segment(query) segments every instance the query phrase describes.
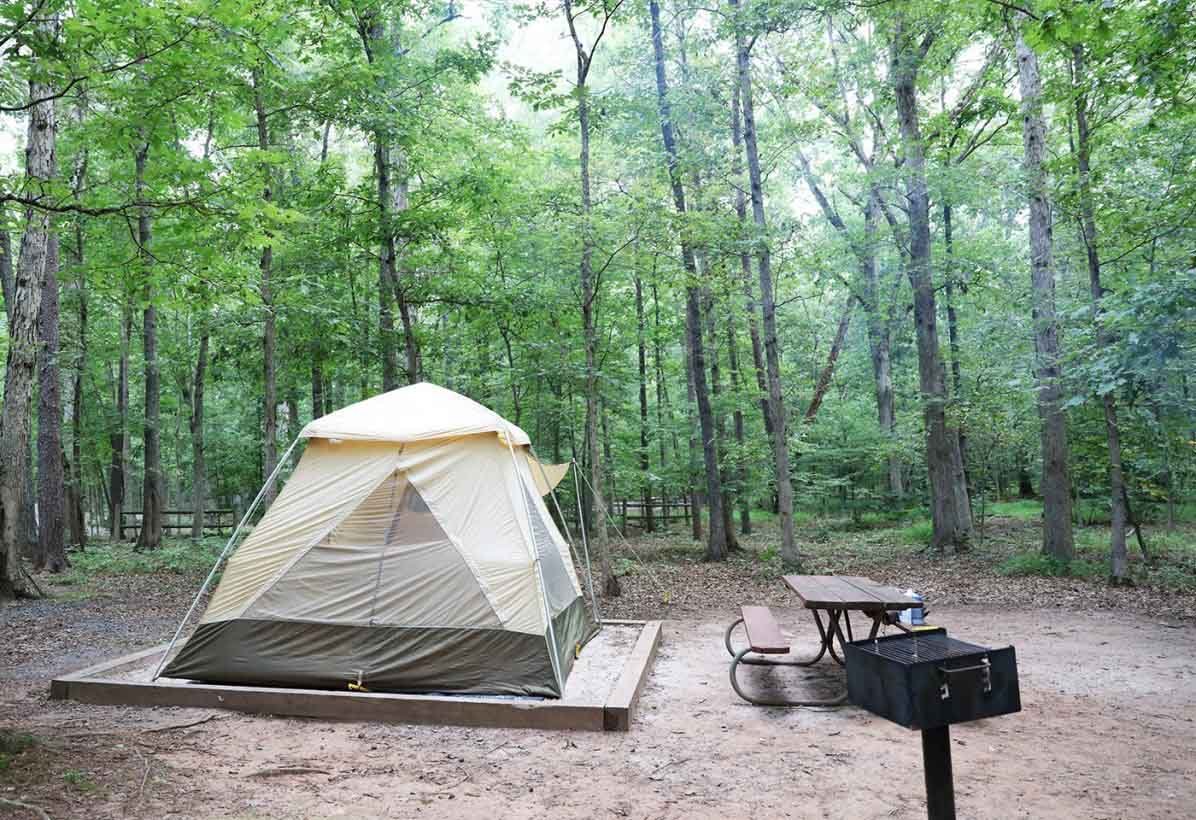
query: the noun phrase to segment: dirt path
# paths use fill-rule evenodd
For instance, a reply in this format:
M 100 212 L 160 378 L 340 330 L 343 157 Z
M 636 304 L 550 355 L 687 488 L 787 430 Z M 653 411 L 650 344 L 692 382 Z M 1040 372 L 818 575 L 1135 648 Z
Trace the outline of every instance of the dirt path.
M 918 735 L 854 710 L 766 710 L 740 702 L 728 687 L 721 633 L 729 614 L 712 613 L 667 624 L 666 639 L 637 724 L 628 734 L 550 733 L 324 722 L 221 714 L 201 725 L 157 733 L 143 730 L 197 721 L 213 713 L 194 710 L 105 708 L 46 702 L 41 683 L 16 670 L 0 702 L 0 727 L 30 731 L 46 741 L 0 772 L 0 796 L 39 804 L 54 817 L 190 817 L 603 818 L 760 818 L 787 817 L 916 818 L 924 816 Z M 957 607 L 937 609 L 934 620 L 971 641 L 1018 645 L 1024 712 L 1016 715 L 953 729 L 957 798 L 961 818 L 1050 818 L 1191 817 L 1196 794 L 1196 633 L 1141 617 Z M 784 613 L 805 645 L 813 631 L 796 611 Z M 32 816 L 0 804 L 0 816 Z M 94 654 L 97 636 L 82 654 Z

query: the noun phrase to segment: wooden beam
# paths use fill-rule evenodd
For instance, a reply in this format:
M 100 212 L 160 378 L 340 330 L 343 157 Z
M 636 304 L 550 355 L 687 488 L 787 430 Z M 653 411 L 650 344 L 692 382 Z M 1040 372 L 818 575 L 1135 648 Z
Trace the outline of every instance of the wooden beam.
M 167 649 L 165 644 L 110 660 L 52 680 L 50 697 L 100 705 L 167 706 L 226 709 L 248 713 L 285 715 L 326 719 L 550 730 L 627 731 L 661 639 L 661 621 L 603 621 L 607 625 L 641 627 L 637 640 L 605 703 L 572 703 L 560 700 L 519 699 L 318 690 L 280 687 L 237 686 L 187 682 L 165 678 L 153 682 L 122 680 L 103 676 L 138 663 L 154 662 Z
M 636 643 L 606 703 L 604 721 L 606 731 L 628 731 L 632 721 L 662 638 L 662 621 L 649 621 L 644 624 Z

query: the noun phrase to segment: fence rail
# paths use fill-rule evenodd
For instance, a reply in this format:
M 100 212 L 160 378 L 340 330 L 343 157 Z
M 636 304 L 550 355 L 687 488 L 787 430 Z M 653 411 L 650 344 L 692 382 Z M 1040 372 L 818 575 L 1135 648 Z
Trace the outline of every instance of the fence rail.
M 623 528 L 634 527 L 641 529 L 647 529 L 647 522 L 651 520 L 654 526 L 667 526 L 672 520 L 682 520 L 688 523 L 691 515 L 690 504 L 688 497 L 675 500 L 658 498 L 646 499 L 628 499 L 616 500 L 613 505 L 614 513 L 618 516 Z M 669 512 L 673 510 L 681 511 L 676 513 Z
M 235 509 L 212 509 L 204 511 L 203 529 L 205 533 L 212 531 L 219 535 L 229 534 L 235 525 Z M 191 532 L 194 510 L 162 510 L 163 532 Z M 120 539 L 124 540 L 127 532 L 133 537 L 139 535 L 141 529 L 143 513 L 139 511 L 127 511 L 121 513 Z

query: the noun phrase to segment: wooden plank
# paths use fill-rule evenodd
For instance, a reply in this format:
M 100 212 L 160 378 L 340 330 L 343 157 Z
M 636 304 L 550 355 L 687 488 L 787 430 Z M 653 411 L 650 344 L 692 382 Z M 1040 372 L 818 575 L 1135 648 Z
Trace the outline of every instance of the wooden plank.
M 742 606 L 742 614 L 750 648 L 755 652 L 763 654 L 785 654 L 789 652 L 790 646 L 784 637 L 778 623 L 767 606 Z
M 904 609 L 922 605 L 906 597 L 903 591 L 895 587 L 880 585 L 868 578 L 859 576 L 797 575 L 785 575 L 783 582 L 798 595 L 807 609 L 851 609 L 868 611 Z
M 605 726 L 605 707 L 600 704 L 565 704 L 555 700 L 521 701 L 503 699 L 296 689 L 272 687 L 229 686 L 160 680 L 154 683 L 103 679 L 72 679 L 59 679 L 65 690 L 63 697 L 89 704 L 144 706 L 173 706 L 193 708 L 216 708 L 250 713 L 283 715 L 338 720 L 471 726 L 478 727 L 602 731 Z
M 845 581 L 859 587 L 866 587 L 871 594 L 882 602 L 885 609 L 892 610 L 910 608 L 923 605 L 922 603 L 914 601 L 906 596 L 904 590 L 894 587 L 879 584 L 865 577 L 851 576 L 839 576 Z
M 640 696 L 645 685 L 662 639 L 663 625 L 661 621 L 647 621 L 641 631 L 634 648 L 604 706 L 604 728 L 609 731 L 628 731 L 637 709 Z

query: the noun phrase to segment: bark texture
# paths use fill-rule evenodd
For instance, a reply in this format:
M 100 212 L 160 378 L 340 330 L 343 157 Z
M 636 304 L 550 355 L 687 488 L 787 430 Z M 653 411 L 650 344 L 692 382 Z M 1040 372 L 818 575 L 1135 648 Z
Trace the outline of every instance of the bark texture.
M 39 373 L 37 453 L 38 457 L 38 525 L 39 547 L 33 568 L 60 574 L 68 565 L 65 546 L 65 478 L 63 454 L 59 323 L 60 319 L 58 270 L 59 264 L 59 240 L 52 229 L 47 236 L 45 265 L 42 275 L 42 297 L 39 309 L 39 342 L 38 369 Z
M 157 346 L 157 316 L 152 279 L 152 257 L 150 253 L 152 230 L 149 207 L 145 204 L 146 168 L 150 145 L 148 140 L 137 147 L 135 155 L 135 193 L 138 203 L 137 234 L 138 248 L 144 282 L 142 294 L 143 305 L 144 408 L 143 447 L 144 465 L 141 524 L 136 546 L 139 550 L 159 548 L 162 538 L 162 512 L 164 504 L 164 492 L 161 465 L 160 420 L 160 374 Z
M 20 555 L 20 519 L 22 506 L 26 503 L 26 460 L 30 451 L 30 418 L 38 339 L 37 324 L 42 293 L 41 282 L 47 260 L 51 221 L 47 212 L 27 207 L 18 263 L 13 273 L 7 299 L 9 318 L 5 386 L 0 422 L 0 599 L 34 596 L 37 592 L 25 574 Z M 47 100 L 30 106 L 29 115 L 25 174 L 26 182 L 35 193 L 51 184 L 56 173 L 56 122 L 53 102 L 48 99 L 54 91 L 44 83 L 30 82 L 29 100 Z
M 1041 426 L 1042 476 L 1040 486 L 1044 506 L 1042 551 L 1061 561 L 1069 561 L 1075 556 L 1072 523 L 1072 488 L 1068 465 L 1068 436 L 1066 416 L 1062 408 L 1060 331 L 1056 312 L 1051 205 L 1044 162 L 1046 149 L 1046 129 L 1037 54 L 1027 43 L 1019 30 L 1016 36 L 1016 53 L 1018 66 L 1023 130 L 1024 168 L 1029 206 L 1029 228 L 1031 259 L 1031 285 L 1036 358 L 1037 403 Z

